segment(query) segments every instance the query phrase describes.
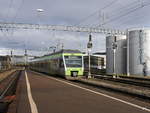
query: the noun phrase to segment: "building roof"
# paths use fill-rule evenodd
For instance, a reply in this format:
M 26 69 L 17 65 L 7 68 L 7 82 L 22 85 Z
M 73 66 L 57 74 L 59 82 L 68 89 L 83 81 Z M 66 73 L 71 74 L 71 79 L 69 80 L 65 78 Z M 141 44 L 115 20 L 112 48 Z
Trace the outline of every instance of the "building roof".
M 97 53 L 92 53 L 95 55 L 106 55 L 106 52 L 95 52 Z

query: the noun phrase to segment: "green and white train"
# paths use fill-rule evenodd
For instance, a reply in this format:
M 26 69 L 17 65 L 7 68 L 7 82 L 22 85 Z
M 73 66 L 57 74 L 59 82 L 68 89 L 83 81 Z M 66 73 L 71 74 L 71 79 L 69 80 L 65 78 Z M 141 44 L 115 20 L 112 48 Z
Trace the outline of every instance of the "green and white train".
M 73 80 L 77 79 L 83 76 L 84 68 L 83 59 L 83 55 L 80 51 L 76 50 L 63 50 L 47 55 L 37 58 L 33 59 L 29 64 L 30 69 L 41 72 L 47 73 L 51 75 L 59 75 L 65 77 L 66 79 Z

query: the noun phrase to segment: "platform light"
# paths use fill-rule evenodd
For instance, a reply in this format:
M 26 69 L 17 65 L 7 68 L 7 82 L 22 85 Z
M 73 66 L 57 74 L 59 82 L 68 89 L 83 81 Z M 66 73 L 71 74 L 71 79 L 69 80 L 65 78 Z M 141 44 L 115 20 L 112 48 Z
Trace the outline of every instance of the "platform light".
M 44 12 L 44 9 L 37 9 L 37 12 Z

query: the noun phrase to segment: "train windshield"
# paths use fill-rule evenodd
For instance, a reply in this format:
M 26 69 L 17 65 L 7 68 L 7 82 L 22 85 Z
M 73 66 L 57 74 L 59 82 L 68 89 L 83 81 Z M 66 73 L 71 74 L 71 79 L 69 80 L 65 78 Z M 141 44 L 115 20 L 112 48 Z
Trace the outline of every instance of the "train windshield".
M 66 67 L 82 67 L 82 56 L 65 56 L 65 59 Z

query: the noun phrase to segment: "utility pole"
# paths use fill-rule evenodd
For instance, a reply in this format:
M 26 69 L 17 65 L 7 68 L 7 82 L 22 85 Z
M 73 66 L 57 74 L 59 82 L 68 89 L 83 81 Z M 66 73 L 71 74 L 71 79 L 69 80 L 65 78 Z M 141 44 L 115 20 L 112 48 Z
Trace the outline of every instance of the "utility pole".
M 113 75 L 116 75 L 116 54 L 117 44 L 117 40 L 116 42 L 117 39 L 116 38 L 118 37 L 114 36 L 114 42 L 112 43 L 113 55 Z
M 25 55 L 24 53 L 25 61 L 25 68 L 27 65 L 27 49 L 25 49 Z
M 87 45 L 88 53 L 88 58 L 89 62 L 88 60 L 89 65 L 88 68 L 89 66 L 88 74 L 88 78 L 91 78 L 91 61 L 90 54 L 92 47 L 92 36 L 93 35 L 89 34 L 89 41 Z
M 11 49 L 11 59 L 13 57 L 13 53 Z
M 11 49 L 11 56 L 10 54 L 11 58 L 11 66 L 13 63 L 13 51 Z
M 13 54 L 13 50 L 11 50 L 11 62 L 14 67 L 15 65 L 15 58 Z
M 129 32 L 127 28 L 126 32 L 127 40 L 127 76 L 130 76 L 130 68 L 129 67 L 130 59 L 129 55 L 130 57 L 129 44 Z
M 37 13 L 38 22 L 39 26 L 41 21 L 40 15 L 44 12 L 44 9 L 36 9 Z
M 62 51 L 64 48 L 64 43 L 62 43 Z

